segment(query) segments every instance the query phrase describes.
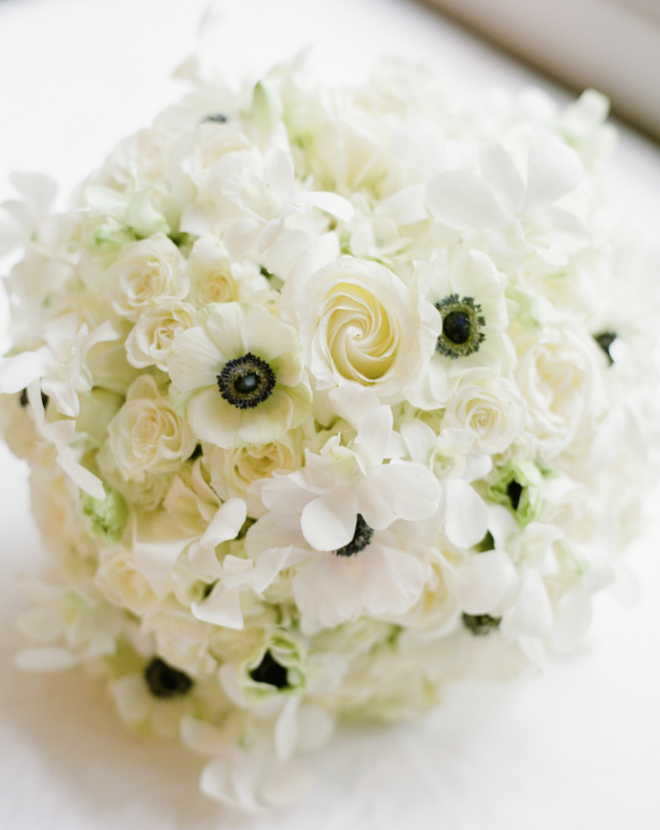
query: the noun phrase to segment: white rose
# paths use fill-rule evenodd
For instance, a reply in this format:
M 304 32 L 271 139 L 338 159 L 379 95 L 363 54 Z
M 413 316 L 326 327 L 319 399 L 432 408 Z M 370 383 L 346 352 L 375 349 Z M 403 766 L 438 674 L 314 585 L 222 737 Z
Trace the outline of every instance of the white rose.
M 191 290 L 190 297 L 191 301 L 201 306 L 211 303 L 220 303 L 236 301 L 240 299 L 238 285 L 232 274 L 228 257 L 225 250 L 216 240 L 208 238 L 200 238 L 193 247 L 188 263 L 188 273 L 191 284 Z
M 248 488 L 253 482 L 272 477 L 278 470 L 293 471 L 302 467 L 302 452 L 299 430 L 292 430 L 279 440 L 260 445 L 250 445 L 233 449 L 226 449 L 215 448 L 211 456 L 210 469 L 213 487 L 224 501 L 232 497 L 243 498 Z
M 184 261 L 177 247 L 163 234 L 158 233 L 147 239 L 125 245 L 122 249 L 116 262 L 108 271 L 108 279 L 113 291 L 113 307 L 116 312 L 129 320 L 137 321 L 143 311 L 159 301 L 167 297 L 182 299 L 188 294 L 189 282 L 184 270 Z
M 570 443 L 581 426 L 589 416 L 594 416 L 602 406 L 603 399 L 600 377 L 602 370 L 602 355 L 593 339 L 569 323 L 557 323 L 546 327 L 520 358 L 515 374 L 519 390 L 528 407 L 528 430 L 536 447 L 539 461 L 546 462 L 562 452 Z
M 160 397 L 154 378 L 145 374 L 136 380 L 129 390 L 126 403 L 109 425 L 109 443 L 118 469 L 127 480 L 140 479 L 147 473 L 157 474 L 175 471 L 193 452 L 197 443 L 188 424 L 174 411 L 167 397 Z
M 467 374 L 458 389 L 447 402 L 445 413 L 442 423 L 443 427 L 469 428 L 475 435 L 474 447 L 478 452 L 486 454 L 502 453 L 524 428 L 526 417 L 525 403 L 517 393 L 511 383 L 488 370 L 481 370 Z
M 101 554 L 100 563 L 96 574 L 95 581 L 107 599 L 118 605 L 126 607 L 134 613 L 140 615 L 158 603 L 159 598 L 147 580 L 137 569 L 133 555 L 131 551 L 122 547 L 117 547 L 105 550 Z
M 144 368 L 154 364 L 162 371 L 167 372 L 167 358 L 176 333 L 194 327 L 195 307 L 176 299 L 166 299 L 145 310 L 127 338 L 125 345 L 128 360 L 135 368 Z
M 379 395 L 394 396 L 417 378 L 433 353 L 439 331 L 440 317 L 431 304 L 421 299 L 389 270 L 379 264 L 350 257 L 342 257 L 313 274 L 300 291 L 290 290 L 284 304 L 283 315 L 290 307 L 299 321 L 299 331 L 306 353 L 307 361 L 319 389 L 328 389 L 350 381 L 372 388 Z

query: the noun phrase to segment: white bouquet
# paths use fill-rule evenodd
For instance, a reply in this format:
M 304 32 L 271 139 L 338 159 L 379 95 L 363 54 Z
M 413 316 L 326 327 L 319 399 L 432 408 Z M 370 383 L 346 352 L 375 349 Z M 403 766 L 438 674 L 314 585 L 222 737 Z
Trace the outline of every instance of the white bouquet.
M 77 192 L 68 213 L 49 215 L 55 186 L 39 174 L 14 175 L 24 201 L 5 203 L 1 239 L 25 243 L 25 255 L 8 276 L 15 346 L 0 362 L 1 417 L 6 442 L 30 465 L 34 513 L 54 562 L 48 579 L 24 584 L 35 605 L 19 621 L 32 642 L 18 657 L 25 668 L 49 670 L 79 666 L 105 677 L 121 718 L 142 731 L 175 737 L 210 757 L 200 785 L 213 798 L 250 807 L 284 804 L 298 797 L 307 779 L 298 755 L 325 742 L 339 717 L 406 718 L 435 705 L 444 681 L 466 676 L 510 677 L 577 643 L 589 625 L 592 596 L 617 578 L 619 553 L 639 531 L 641 498 L 652 482 L 656 449 L 653 351 L 659 288 L 635 247 L 627 246 L 602 192 L 602 172 L 614 142 L 604 97 L 590 91 L 561 111 L 537 90 L 465 103 L 420 67 L 384 61 L 363 89 L 326 89 L 311 84 L 301 57 L 237 91 L 188 67 L 195 89 L 143 131 L 123 142 Z

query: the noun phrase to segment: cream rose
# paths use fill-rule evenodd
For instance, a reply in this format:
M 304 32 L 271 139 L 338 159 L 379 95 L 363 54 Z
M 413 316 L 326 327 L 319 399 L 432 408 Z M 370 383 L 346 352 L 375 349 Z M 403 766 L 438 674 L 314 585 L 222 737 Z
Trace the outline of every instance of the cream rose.
M 297 319 L 309 366 L 319 389 L 329 389 L 349 381 L 373 388 L 378 395 L 393 396 L 416 380 L 433 353 L 440 328 L 440 317 L 432 306 L 418 296 L 386 268 L 376 263 L 351 257 L 343 257 L 313 274 L 299 292 L 289 291 L 284 303 L 286 312 L 291 307 Z
M 102 552 L 99 566 L 95 578 L 95 582 L 109 601 L 121 606 L 125 606 L 135 614 L 142 614 L 158 603 L 160 598 L 154 591 L 150 584 L 137 568 L 131 551 L 119 546 Z
M 463 378 L 460 386 L 447 402 L 445 413 L 442 423 L 443 427 L 469 428 L 475 436 L 475 449 L 481 453 L 490 454 L 503 452 L 524 428 L 526 417 L 526 408 L 524 402 L 509 382 L 488 369 L 469 373 Z
M 188 424 L 175 411 L 166 397 L 160 396 L 154 380 L 150 375 L 142 375 L 129 389 L 126 403 L 109 425 L 109 443 L 116 465 L 125 479 L 140 479 L 147 473 L 159 474 L 174 471 L 192 454 L 197 443 Z
M 277 471 L 293 471 L 302 467 L 302 451 L 299 430 L 294 430 L 286 434 L 282 439 L 261 445 L 252 445 L 226 450 L 215 448 L 211 456 L 210 469 L 213 487 L 223 500 L 233 497 L 243 498 L 250 485 L 259 480 L 269 478 Z
M 113 307 L 116 312 L 129 320 L 137 321 L 143 311 L 159 301 L 167 297 L 182 299 L 188 294 L 189 282 L 184 270 L 184 261 L 177 247 L 164 234 L 160 233 L 146 239 L 125 245 L 122 249 L 117 261 L 108 271 L 107 278 L 113 292 Z
M 193 247 L 188 263 L 188 274 L 190 278 L 191 287 L 190 300 L 201 306 L 211 303 L 220 303 L 236 301 L 240 299 L 238 285 L 232 274 L 229 261 L 226 253 L 220 243 L 213 239 L 207 238 L 198 239 Z
M 162 371 L 167 372 L 167 360 L 174 338 L 178 332 L 194 327 L 195 308 L 191 305 L 176 299 L 166 299 L 145 310 L 127 338 L 125 345 L 128 362 L 136 368 L 144 368 L 153 364 Z
M 546 327 L 520 358 L 515 374 L 520 392 L 528 408 L 528 431 L 540 462 L 547 462 L 565 449 L 589 416 L 594 416 L 603 406 L 603 396 L 600 379 L 602 368 L 602 357 L 594 340 L 569 323 L 557 323 Z

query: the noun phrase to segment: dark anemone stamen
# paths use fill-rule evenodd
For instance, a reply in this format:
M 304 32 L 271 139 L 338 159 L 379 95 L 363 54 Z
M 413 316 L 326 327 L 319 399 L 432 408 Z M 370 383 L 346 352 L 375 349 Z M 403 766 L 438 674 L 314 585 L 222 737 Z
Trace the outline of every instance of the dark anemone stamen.
M 241 409 L 253 408 L 267 399 L 271 394 L 276 384 L 276 376 L 269 364 L 260 358 L 248 352 L 244 355 L 228 362 L 217 377 L 218 388 L 223 398 L 233 405 Z
M 510 500 L 513 511 L 517 511 L 521 497 L 523 488 L 521 484 L 513 478 L 507 485 L 507 494 Z
M 228 120 L 227 116 L 221 113 L 215 114 L 210 114 L 202 119 L 202 123 L 226 123 Z
M 493 617 L 487 614 L 471 615 L 463 613 L 462 618 L 463 625 L 475 636 L 484 636 L 488 634 L 499 627 L 501 620 L 499 617 Z
M 270 651 L 266 651 L 260 664 L 250 672 L 250 676 L 255 682 L 262 683 L 273 686 L 279 689 L 288 687 L 288 670 L 274 659 Z
M 364 550 L 370 543 L 374 531 L 366 522 L 361 514 L 357 514 L 356 526 L 353 538 L 348 544 L 335 551 L 336 555 L 341 556 L 352 556 Z
M 192 688 L 193 680 L 183 672 L 172 667 L 159 658 L 154 658 L 145 669 L 144 676 L 150 691 L 156 698 L 169 699 L 185 695 Z
M 481 313 L 481 306 L 470 297 L 459 298 L 458 294 L 451 294 L 435 305 L 442 318 L 442 332 L 437 339 L 436 351 L 452 359 L 456 359 L 477 352 L 486 335 L 480 330 L 487 323 Z
M 608 359 L 609 365 L 613 365 L 614 361 L 611 355 L 610 350 L 611 345 L 613 344 L 617 337 L 616 333 L 609 331 L 593 336 L 599 346 L 603 351 Z

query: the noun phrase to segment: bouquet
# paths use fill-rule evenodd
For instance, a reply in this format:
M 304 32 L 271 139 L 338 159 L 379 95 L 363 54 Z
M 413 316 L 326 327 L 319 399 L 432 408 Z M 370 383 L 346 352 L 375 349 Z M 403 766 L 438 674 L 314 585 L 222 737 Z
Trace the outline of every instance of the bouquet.
M 13 314 L 13 348 L 0 362 L 1 421 L 5 440 L 30 465 L 33 511 L 53 560 L 48 577 L 23 583 L 33 605 L 19 621 L 30 642 L 17 659 L 25 669 L 82 669 L 104 677 L 121 719 L 143 732 L 176 737 L 208 757 L 200 787 L 211 798 L 252 808 L 295 801 L 308 783 L 303 753 L 326 742 L 339 718 L 403 719 L 434 706 L 446 681 L 467 676 L 509 678 L 576 644 L 589 626 L 593 596 L 623 573 L 618 554 L 640 530 L 641 498 L 652 483 L 657 443 L 653 352 L 659 292 L 649 258 L 627 238 L 604 196 L 603 174 L 614 143 L 605 98 L 591 90 L 562 110 L 536 89 L 469 102 L 421 67 L 384 60 L 364 87 L 335 89 L 313 83 L 302 56 L 237 89 L 186 65 L 193 91 L 118 148 L 77 191 L 67 212 L 49 213 L 56 187 L 44 175 L 14 174 L 21 200 L 5 203 L 1 237 L 26 249 L 6 280 Z

